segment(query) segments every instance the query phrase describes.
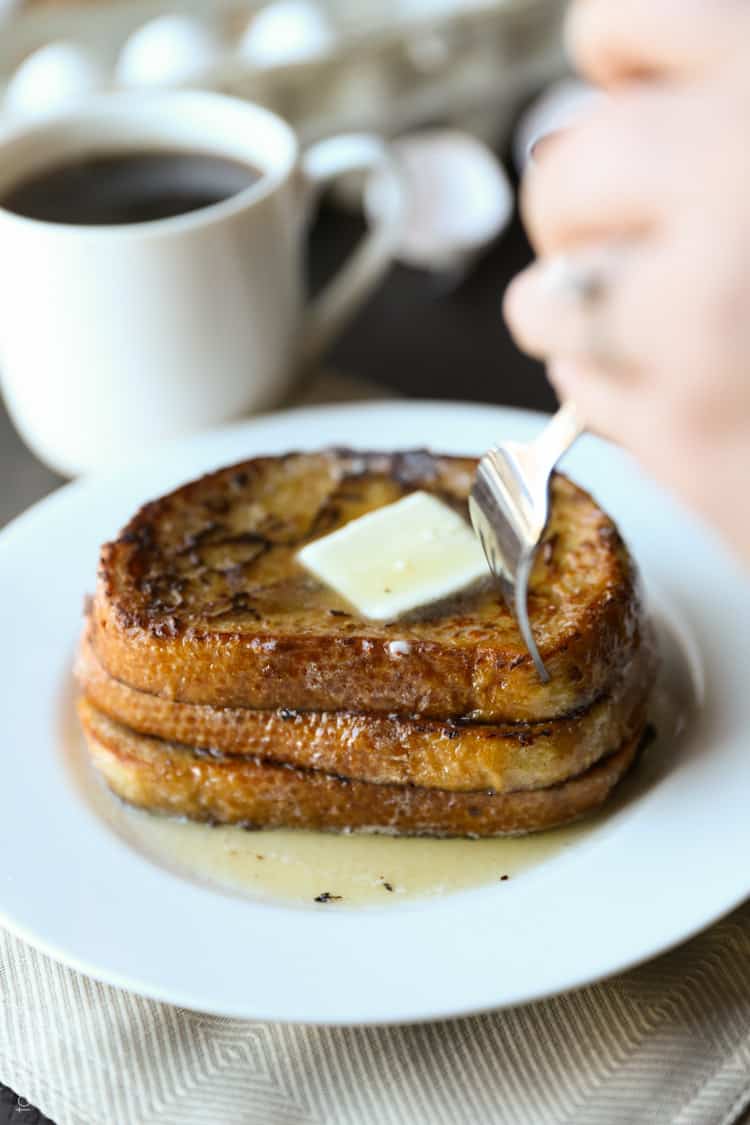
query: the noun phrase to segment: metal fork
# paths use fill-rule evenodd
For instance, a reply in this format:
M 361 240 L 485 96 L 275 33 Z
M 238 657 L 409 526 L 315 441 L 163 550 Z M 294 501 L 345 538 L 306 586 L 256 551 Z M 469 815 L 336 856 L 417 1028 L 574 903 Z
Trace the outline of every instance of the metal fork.
M 501 589 L 506 603 L 516 619 L 522 636 L 542 682 L 547 683 L 550 678 L 540 655 L 528 616 L 528 584 L 536 553 L 549 519 L 549 488 L 552 472 L 558 462 L 584 430 L 585 426 L 574 405 L 569 402 L 561 407 L 538 437 L 529 443 L 505 442 L 492 449 L 481 459 L 469 499 L 470 518 L 481 543 L 490 568 Z

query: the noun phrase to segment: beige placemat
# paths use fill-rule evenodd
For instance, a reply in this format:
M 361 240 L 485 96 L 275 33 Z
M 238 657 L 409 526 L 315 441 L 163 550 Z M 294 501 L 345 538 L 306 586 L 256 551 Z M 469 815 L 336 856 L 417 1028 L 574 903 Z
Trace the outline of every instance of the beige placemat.
M 176 1009 L 95 982 L 61 966 L 0 930 L 0 1079 L 61 1125 L 430 1125 L 735 1125 L 750 1102 L 750 904 L 673 954 L 607 983 L 533 1006 L 476 1018 L 420 1026 L 368 1029 L 328 1029 L 227 1020 Z M 375 398 L 379 390 L 334 374 L 316 378 L 297 395 L 297 403 Z
M 407 1027 L 351 1029 L 274 1025 L 204 1016 L 140 998 L 93 981 L 55 963 L 0 930 L 0 1078 L 61 1125 L 319 1125 L 495 1125 L 734 1125 L 750 1095 L 750 905 L 672 954 L 610 982 L 537 1005 L 476 1018 Z

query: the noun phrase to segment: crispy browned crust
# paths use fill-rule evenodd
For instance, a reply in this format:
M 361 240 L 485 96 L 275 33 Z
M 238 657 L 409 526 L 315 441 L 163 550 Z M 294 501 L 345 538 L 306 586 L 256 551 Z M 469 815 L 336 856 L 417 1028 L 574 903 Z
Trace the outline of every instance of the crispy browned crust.
M 217 708 L 176 702 L 138 691 L 112 678 L 98 663 L 87 636 L 83 636 L 76 667 L 77 678 L 90 702 L 100 711 L 137 732 L 227 755 L 255 756 L 269 762 L 287 764 L 375 783 L 407 784 L 451 790 L 493 789 L 496 793 L 550 786 L 582 772 L 643 729 L 655 663 L 651 648 L 645 645 L 611 692 L 577 714 L 543 723 L 509 724 L 456 723 L 341 712 L 302 712 Z
M 555 827 L 577 819 L 599 808 L 635 759 L 640 741 L 640 733 L 582 775 L 550 788 L 505 794 L 483 791 L 463 793 L 409 786 L 381 785 L 344 779 L 322 772 L 270 764 L 257 759 L 200 755 L 188 748 L 132 732 L 81 700 L 78 708 L 93 762 L 113 792 L 130 803 L 148 810 L 212 822 L 240 824 L 257 828 L 291 827 L 327 831 L 377 831 L 404 835 L 487 836 L 521 834 Z
M 530 613 L 538 644 L 551 675 L 550 684 L 541 686 L 515 625 L 497 590 L 490 584 L 428 614 L 389 624 L 366 621 L 337 595 L 307 574 L 294 559 L 299 546 L 416 488 L 428 489 L 464 511 L 476 461 L 422 453 L 376 454 L 328 451 L 252 460 L 207 476 L 143 507 L 116 541 L 103 548 L 92 617 L 93 643 L 99 660 L 111 675 L 137 689 L 181 702 L 250 709 L 345 710 L 512 721 L 546 719 L 576 710 L 603 694 L 640 643 L 641 611 L 633 565 L 613 523 L 585 492 L 560 475 L 553 481 L 551 523 L 531 582 Z

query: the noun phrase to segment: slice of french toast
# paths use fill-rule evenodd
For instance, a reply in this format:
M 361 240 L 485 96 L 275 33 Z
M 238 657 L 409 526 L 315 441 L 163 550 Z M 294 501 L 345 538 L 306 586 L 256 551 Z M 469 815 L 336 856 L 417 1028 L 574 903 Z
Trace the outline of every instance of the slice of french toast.
M 380 785 L 337 777 L 324 772 L 267 763 L 259 759 L 206 754 L 178 744 L 135 733 L 97 710 L 83 698 L 79 703 L 79 712 L 92 760 L 112 791 L 127 802 L 147 810 L 212 822 L 240 824 L 252 828 L 290 827 L 327 831 L 364 831 L 408 835 L 460 836 L 476 837 L 521 834 L 552 828 L 575 820 L 599 808 L 636 758 L 641 739 L 640 732 L 581 775 L 548 788 L 501 794 L 485 791 L 459 792 L 402 785 Z
M 268 763 L 291 765 L 378 784 L 406 784 L 456 791 L 491 789 L 498 793 L 551 786 L 581 773 L 638 733 L 644 726 L 655 663 L 652 647 L 645 645 L 609 692 L 582 711 L 563 718 L 524 724 L 471 723 L 393 717 L 377 713 L 265 711 L 180 703 L 134 689 L 110 677 L 97 660 L 87 636 L 83 635 L 75 670 L 84 695 L 97 709 L 134 731 L 227 756 L 254 756 Z
M 550 522 L 530 585 L 530 614 L 538 645 L 552 679 L 542 686 L 503 598 L 490 582 L 453 601 L 391 623 L 371 622 L 304 570 L 295 558 L 300 547 L 361 515 L 421 488 L 464 512 L 477 461 L 422 452 L 387 454 L 331 450 L 254 459 L 206 476 L 142 507 L 117 539 L 103 548 L 91 616 L 93 648 L 106 672 L 127 685 L 177 702 L 231 708 L 370 712 L 495 721 L 543 720 L 573 712 L 603 695 L 633 657 L 641 642 L 642 618 L 634 566 L 613 522 L 582 489 L 558 474 L 553 480 Z

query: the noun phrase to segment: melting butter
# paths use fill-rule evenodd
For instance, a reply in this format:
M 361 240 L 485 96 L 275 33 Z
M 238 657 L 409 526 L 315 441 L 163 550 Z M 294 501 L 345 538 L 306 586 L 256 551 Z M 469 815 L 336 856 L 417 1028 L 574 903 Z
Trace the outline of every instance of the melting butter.
M 417 491 L 396 502 L 368 513 L 304 547 L 298 554 L 297 559 L 321 581 L 341 595 L 365 617 L 377 620 L 390 620 L 423 606 L 453 596 L 488 575 L 488 567 L 478 540 L 470 526 L 459 514 L 435 497 L 423 491 Z

